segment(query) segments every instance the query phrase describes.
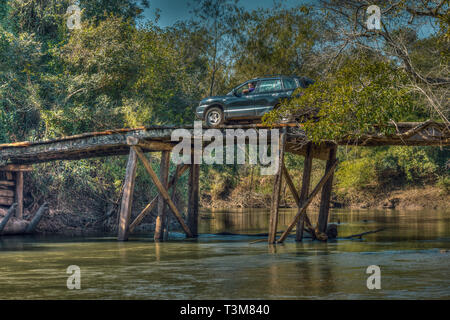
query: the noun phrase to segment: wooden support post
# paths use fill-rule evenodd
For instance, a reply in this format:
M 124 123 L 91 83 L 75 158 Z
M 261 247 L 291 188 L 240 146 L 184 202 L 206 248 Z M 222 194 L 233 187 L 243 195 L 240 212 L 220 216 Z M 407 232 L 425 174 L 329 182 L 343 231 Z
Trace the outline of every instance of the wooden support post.
M 325 184 L 322 190 L 320 207 L 318 221 L 318 228 L 319 232 L 325 233 L 326 232 L 329 214 L 330 201 L 333 181 L 333 172 L 328 180 Z M 333 165 L 336 161 L 336 154 L 337 148 L 338 147 L 334 146 L 330 148 L 329 157 L 326 164 L 326 170 L 328 171 Z
M 133 198 L 135 179 L 136 174 L 137 158 L 136 152 L 134 148 L 130 148 L 130 151 L 127 165 L 122 197 L 120 211 L 118 238 L 119 241 L 126 241 L 128 238 L 129 228 L 129 222 L 131 215 L 132 204 Z
M 189 180 L 188 185 L 189 183 L 188 189 L 189 187 L 188 196 L 188 206 L 187 223 L 194 236 L 198 236 L 198 224 L 199 202 L 199 183 L 200 169 L 200 165 L 192 163 L 190 166 Z
M 45 212 L 49 209 L 48 207 L 48 203 L 44 203 L 38 210 L 33 218 L 25 230 L 25 233 L 30 233 L 34 232 L 34 231 L 42 218 Z
M 284 161 L 284 155 L 286 136 L 286 130 L 284 129 L 281 134 L 279 140 L 279 157 L 278 170 L 275 176 L 274 183 L 274 187 L 272 199 L 270 216 L 269 223 L 269 229 L 268 240 L 269 244 L 275 243 L 277 230 L 278 220 L 279 207 L 281 186 L 282 182 L 282 169 Z
M 16 210 L 17 205 L 15 202 L 9 209 L 4 217 L 0 222 L 0 235 L 7 224 L 9 220 Z
M 301 193 L 300 191 L 299 207 L 301 207 L 306 200 L 308 196 L 310 187 L 310 182 L 312 167 L 313 156 L 312 153 L 312 143 L 308 143 L 306 150 L 306 154 L 304 164 L 302 182 Z M 302 216 L 297 224 L 296 233 L 296 241 L 301 242 L 303 238 L 304 224 L 307 217 L 306 213 Z M 311 224 L 308 220 L 308 224 L 311 225 Z
M 166 188 L 162 185 L 156 174 L 152 168 L 149 161 L 143 153 L 141 148 L 136 146 L 132 146 L 132 147 L 141 161 L 152 180 L 159 192 L 167 203 L 188 237 L 193 237 L 192 233 L 189 228 L 184 221 L 183 218 L 173 202 L 172 202 Z
M 164 240 L 164 227 L 167 219 L 165 210 L 166 204 L 162 195 L 160 194 L 158 198 L 157 215 L 155 228 L 154 239 L 155 241 L 159 241 Z M 170 163 L 170 151 L 162 151 L 160 166 L 160 179 L 161 183 L 164 188 L 168 189 L 168 178 Z
M 176 195 L 176 186 L 178 179 L 179 175 L 180 177 L 179 171 L 182 169 L 183 165 L 179 164 L 181 165 L 177 165 L 175 172 L 173 176 L 173 180 L 171 180 L 172 184 L 172 191 L 171 198 L 174 203 L 176 203 L 175 199 Z M 169 230 L 169 218 L 167 214 L 166 216 L 164 228 L 163 235 L 164 233 L 164 241 L 166 241 L 168 240 Z
M 24 185 L 23 172 L 19 171 L 15 173 L 15 203 L 17 203 L 16 216 L 17 218 L 22 219 L 23 217 L 23 187 Z
M 328 180 L 333 173 L 335 168 L 337 164 L 337 160 L 334 163 L 325 174 L 314 189 L 306 200 L 303 204 L 298 210 L 296 215 L 291 223 L 281 236 L 279 240 L 276 242 L 280 243 L 284 242 L 284 241 L 303 215 L 306 213 L 306 210 L 309 205 L 317 194 Z
M 129 228 L 129 232 L 133 232 L 135 228 L 153 209 L 156 206 L 159 196 L 155 196 L 152 200 L 138 215 L 130 225 Z M 172 176 L 169 183 L 168 187 L 169 189 L 175 185 L 175 181 L 189 168 L 189 165 L 184 164 L 178 171 L 177 169 L 177 176 Z
M 299 194 L 298 193 L 287 169 L 283 163 L 283 172 L 286 182 L 297 205 L 297 207 L 301 207 L 300 198 Z M 310 230 L 313 229 L 310 221 L 308 216 L 307 216 L 305 212 L 304 218 L 304 222 L 305 220 L 307 226 Z

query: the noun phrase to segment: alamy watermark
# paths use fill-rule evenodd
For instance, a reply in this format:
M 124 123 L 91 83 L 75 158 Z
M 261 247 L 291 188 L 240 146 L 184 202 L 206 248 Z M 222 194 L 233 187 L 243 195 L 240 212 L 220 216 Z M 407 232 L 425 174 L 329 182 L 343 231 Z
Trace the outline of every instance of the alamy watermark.
M 371 274 L 367 279 L 366 284 L 368 289 L 371 290 L 377 289 L 381 289 L 381 270 L 379 266 L 375 265 L 370 265 L 366 270 L 366 274 Z
M 70 291 L 75 289 L 80 290 L 81 288 L 81 270 L 79 266 L 75 265 L 71 265 L 67 268 L 66 273 L 70 275 L 66 282 L 67 287 Z
M 366 13 L 369 15 L 367 19 L 366 24 L 368 30 L 381 30 L 381 8 L 376 5 L 372 5 L 367 8 L 367 9 Z
M 80 29 L 81 29 L 81 9 L 78 4 L 79 3 L 77 3 L 70 5 L 67 9 L 66 14 L 70 15 L 69 16 L 67 20 L 67 26 L 69 30 Z
M 280 134 L 279 129 L 228 129 L 224 129 L 225 135 L 222 130 L 214 129 L 203 130 L 202 121 L 194 121 L 193 135 L 188 129 L 177 129 L 172 132 L 171 136 L 171 140 L 179 143 L 172 149 L 171 159 L 174 164 L 193 164 L 246 164 L 246 149 L 248 144 L 248 160 L 249 164 L 255 165 L 259 162 L 262 165 L 260 175 L 272 175 L 276 174 L 279 168 L 279 144 Z M 195 145 L 192 151 L 192 144 Z M 270 149 L 269 146 L 269 137 L 270 139 Z

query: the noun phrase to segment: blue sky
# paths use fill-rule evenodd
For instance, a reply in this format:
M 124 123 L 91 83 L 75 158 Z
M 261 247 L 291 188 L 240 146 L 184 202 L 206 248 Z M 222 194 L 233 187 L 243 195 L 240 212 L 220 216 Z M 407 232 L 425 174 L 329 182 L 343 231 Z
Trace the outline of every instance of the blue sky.
M 188 4 L 191 1 L 187 0 L 150 0 L 150 8 L 145 11 L 145 17 L 153 20 L 155 16 L 154 14 L 157 7 L 161 10 L 160 16 L 161 15 L 158 25 L 162 27 L 170 26 L 179 20 L 183 20 L 190 17 L 190 8 Z M 274 0 L 248 0 L 246 1 L 240 0 L 240 4 L 243 5 L 244 4 L 250 8 L 256 8 L 260 7 L 267 8 L 273 7 Z M 301 4 L 308 1 L 296 0 L 284 0 L 284 5 L 289 7 Z
M 191 16 L 190 12 L 192 8 L 188 5 L 196 0 L 149 0 L 150 8 L 145 10 L 144 14 L 144 18 L 154 20 L 155 18 L 155 9 L 160 9 L 160 19 L 158 22 L 159 27 L 166 27 L 172 25 L 178 21 L 187 19 Z M 265 8 L 270 8 L 274 6 L 274 0 L 239 0 L 241 6 L 245 6 L 249 9 L 255 9 L 260 7 Z M 281 2 L 287 8 L 305 4 L 314 4 L 317 0 L 279 0 L 276 2 Z M 429 36 L 433 31 L 433 27 L 429 24 L 421 27 L 418 31 L 419 38 L 423 38 Z

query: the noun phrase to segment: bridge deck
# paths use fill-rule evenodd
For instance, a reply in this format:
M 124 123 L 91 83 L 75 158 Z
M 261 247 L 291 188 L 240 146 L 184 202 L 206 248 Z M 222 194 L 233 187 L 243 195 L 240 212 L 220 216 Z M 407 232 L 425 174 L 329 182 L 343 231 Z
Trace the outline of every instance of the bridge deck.
M 171 134 L 176 129 L 186 129 L 193 135 L 193 126 L 154 126 L 129 129 L 120 129 L 101 132 L 87 133 L 50 140 L 33 142 L 20 142 L 0 145 L 0 168 L 9 165 L 31 164 L 59 160 L 70 160 L 128 154 L 129 148 L 126 137 L 133 136 L 145 140 L 149 143 L 144 152 L 170 150 L 177 142 L 171 141 Z M 399 123 L 395 125 L 396 134 L 389 136 L 376 134 L 360 136 L 352 135 L 337 143 L 341 145 L 376 146 L 385 145 L 394 145 L 417 146 L 430 145 L 439 146 L 450 145 L 450 128 L 444 124 L 430 121 L 420 123 Z M 308 141 L 300 127 L 296 124 L 284 124 L 274 127 L 278 128 L 287 127 L 287 135 L 286 151 L 296 154 L 305 155 L 305 146 Z M 325 142 L 313 147 L 313 157 L 321 159 L 327 159 L 330 142 Z M 224 132 L 228 129 L 251 129 L 260 130 L 269 128 L 259 124 L 243 125 L 224 126 L 219 129 Z

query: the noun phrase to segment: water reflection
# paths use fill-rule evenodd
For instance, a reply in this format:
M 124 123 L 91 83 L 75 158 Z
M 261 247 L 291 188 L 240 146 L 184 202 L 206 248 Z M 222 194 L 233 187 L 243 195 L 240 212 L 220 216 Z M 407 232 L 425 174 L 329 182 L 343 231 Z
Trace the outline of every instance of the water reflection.
M 339 237 L 337 241 L 324 243 L 307 240 L 297 244 L 291 236 L 284 245 L 267 245 L 266 241 L 249 244 L 256 239 L 264 239 L 264 236 L 248 236 L 267 232 L 268 210 L 203 212 L 200 227 L 201 237 L 189 241 L 180 233 L 172 232 L 170 242 L 153 242 L 152 235 L 136 235 L 124 243 L 116 242 L 114 237 L 85 238 L 37 237 L 0 237 L 0 299 L 61 299 L 121 299 L 125 298 L 148 299 L 331 299 L 341 298 L 380 299 L 424 298 L 450 299 L 450 283 L 448 276 L 450 269 L 450 254 L 440 250 L 450 250 L 450 212 L 422 212 L 333 210 L 329 222 L 338 223 Z M 374 292 L 366 288 L 366 268 L 371 264 L 380 265 L 382 272 L 382 290 Z M 66 267 L 72 264 L 80 266 L 82 273 L 82 291 L 69 291 L 66 287 Z M 295 215 L 295 210 L 281 210 L 279 230 L 283 230 Z M 342 237 L 385 227 L 383 232 L 367 235 L 361 240 L 346 240 Z M 317 221 L 316 212 L 309 212 L 311 220 Z M 240 235 L 217 234 L 226 232 Z

